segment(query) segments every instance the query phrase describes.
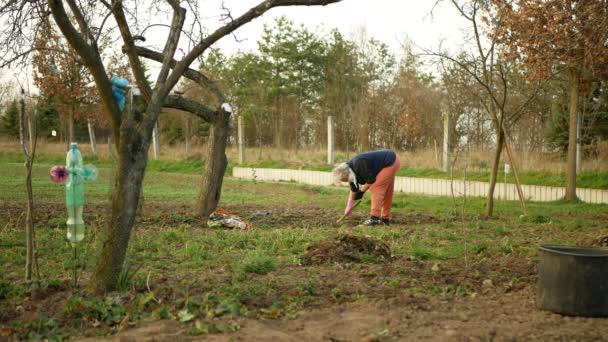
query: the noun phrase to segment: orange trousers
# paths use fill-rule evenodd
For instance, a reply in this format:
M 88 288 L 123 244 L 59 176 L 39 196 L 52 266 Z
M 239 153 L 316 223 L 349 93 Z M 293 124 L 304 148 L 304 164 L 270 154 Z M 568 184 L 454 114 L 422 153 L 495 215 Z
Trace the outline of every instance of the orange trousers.
M 370 186 L 371 196 L 371 211 L 369 215 L 384 218 L 391 218 L 391 211 L 394 188 L 395 176 L 400 167 L 399 159 L 396 159 L 392 165 L 384 168 L 380 172 L 376 177 L 376 181 Z

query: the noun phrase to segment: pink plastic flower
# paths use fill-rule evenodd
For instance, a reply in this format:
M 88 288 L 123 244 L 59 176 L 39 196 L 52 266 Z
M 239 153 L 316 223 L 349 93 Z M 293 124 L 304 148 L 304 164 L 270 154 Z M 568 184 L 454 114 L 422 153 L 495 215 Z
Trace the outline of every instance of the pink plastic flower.
M 66 166 L 62 166 L 58 165 L 51 168 L 50 172 L 51 180 L 56 183 L 59 184 L 64 183 L 68 177 L 68 173 L 65 167 Z

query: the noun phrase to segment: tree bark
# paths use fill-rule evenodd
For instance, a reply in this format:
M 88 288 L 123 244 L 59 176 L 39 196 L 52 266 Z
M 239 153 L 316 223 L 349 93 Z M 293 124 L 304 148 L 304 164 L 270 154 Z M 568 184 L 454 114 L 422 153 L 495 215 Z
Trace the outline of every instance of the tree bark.
M 566 192 L 565 195 L 566 200 L 577 200 L 576 189 L 576 171 L 577 167 L 576 163 L 577 157 L 577 121 L 579 88 L 580 74 L 578 70 L 574 68 L 569 70 L 570 93 L 569 110 L 569 138 L 566 170 L 567 176 Z
M 501 128 L 497 135 L 497 140 L 495 153 L 493 161 L 491 175 L 486 203 L 486 209 L 485 216 L 490 217 L 493 215 L 494 193 L 498 175 L 498 170 L 500 162 L 501 155 L 504 143 L 504 133 Z
M 121 272 L 127 249 L 131 231 L 134 224 L 140 196 L 144 173 L 148 158 L 149 144 L 149 137 L 145 138 L 136 128 L 132 127 L 127 129 L 123 129 L 119 148 L 118 171 L 116 176 L 112 198 L 112 209 L 110 221 L 106 229 L 101 252 L 99 256 L 90 286 L 94 293 L 104 293 L 114 289 Z
M 229 125 L 230 113 L 220 111 L 217 120 L 211 123 L 210 134 L 207 144 L 207 156 L 197 211 L 197 213 L 206 224 L 206 218 L 215 210 L 219 201 L 224 175 L 228 161 L 225 152 L 229 131 Z
M 22 89 L 22 95 L 20 103 L 19 123 L 20 139 L 23 153 L 25 158 L 26 176 L 27 203 L 26 212 L 26 225 L 25 229 L 26 241 L 26 254 L 25 279 L 29 282 L 32 278 L 32 273 L 34 261 L 34 237 L 33 214 L 33 206 L 32 169 L 32 158 L 33 151 L 28 149 L 26 126 L 25 99 L 25 95 Z M 32 138 L 33 131 L 31 125 L 28 125 L 30 132 L 30 149 L 34 149 L 34 138 Z

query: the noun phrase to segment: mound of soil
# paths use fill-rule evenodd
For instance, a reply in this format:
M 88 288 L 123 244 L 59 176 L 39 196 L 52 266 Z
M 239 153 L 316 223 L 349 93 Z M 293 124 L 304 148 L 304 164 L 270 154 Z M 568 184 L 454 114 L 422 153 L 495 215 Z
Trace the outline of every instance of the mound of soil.
M 338 237 L 335 241 L 326 241 L 308 245 L 302 262 L 306 265 L 318 265 L 328 263 L 355 262 L 360 262 L 370 258 L 388 260 L 391 256 L 391 251 L 387 244 L 381 241 L 364 236 L 344 235 Z

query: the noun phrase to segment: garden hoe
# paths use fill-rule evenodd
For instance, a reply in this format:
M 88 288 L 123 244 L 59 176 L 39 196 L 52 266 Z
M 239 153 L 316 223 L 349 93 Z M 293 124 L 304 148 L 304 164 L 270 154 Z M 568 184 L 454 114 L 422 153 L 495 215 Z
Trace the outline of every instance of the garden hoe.
M 345 219 L 347 215 L 345 214 L 344 214 L 336 221 L 336 225 L 342 224 L 340 223 Z M 357 200 L 354 205 L 351 211 L 352 214 L 352 211 L 363 201 L 361 200 Z

